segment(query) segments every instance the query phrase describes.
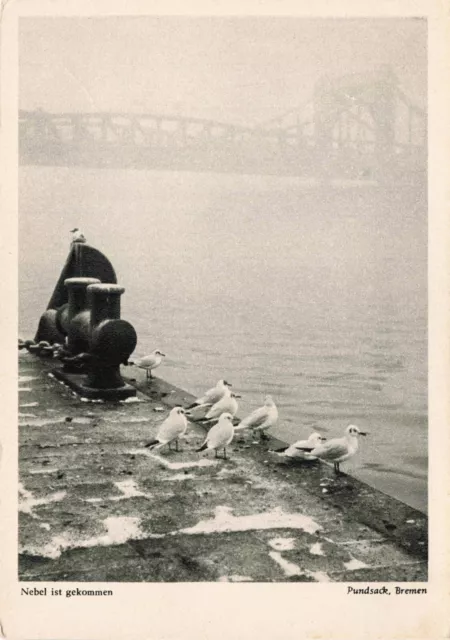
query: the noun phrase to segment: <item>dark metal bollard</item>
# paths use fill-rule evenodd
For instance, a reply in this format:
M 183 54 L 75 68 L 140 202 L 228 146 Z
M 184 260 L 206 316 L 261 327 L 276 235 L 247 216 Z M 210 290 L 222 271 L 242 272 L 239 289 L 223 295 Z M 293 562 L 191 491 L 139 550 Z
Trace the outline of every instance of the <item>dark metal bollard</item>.
M 54 375 L 83 396 L 90 398 L 119 400 L 136 395 L 136 389 L 125 383 L 120 374 L 120 364 L 126 364 L 137 343 L 137 335 L 132 325 L 120 318 L 120 299 L 125 289 L 117 284 L 114 270 L 105 256 L 86 244 L 73 243 L 67 262 L 63 269 L 47 309 L 41 317 L 35 341 L 28 341 L 22 345 L 35 355 L 60 358 L 63 368 L 55 368 Z
M 66 279 L 85 277 L 92 278 L 101 282 L 116 283 L 117 281 L 115 272 L 109 260 L 98 250 L 86 244 L 72 243 L 69 254 L 48 304 L 46 311 L 42 314 L 34 341 L 36 343 L 45 341 L 51 344 L 64 342 L 64 334 L 60 330 L 60 325 L 57 325 L 56 318 L 61 307 L 68 304 L 69 290 L 65 285 Z M 40 351 L 32 351 L 38 353 Z
M 130 323 L 120 318 L 120 299 L 125 289 L 117 284 L 90 284 L 87 290 L 91 313 L 90 321 L 91 325 L 90 344 L 90 349 L 93 359 L 89 368 L 88 381 L 88 386 L 100 389 L 113 389 L 123 386 L 124 382 L 120 374 L 120 364 L 126 364 L 137 343 L 137 334 Z
M 67 336 L 66 350 L 70 356 L 89 351 L 90 317 L 90 310 L 88 307 L 88 302 L 87 289 L 89 285 L 100 283 L 100 280 L 96 278 L 67 278 L 64 283 L 68 290 L 69 301 L 58 310 L 56 316 L 56 325 L 58 329 L 63 335 Z
M 64 356 L 60 358 L 64 364 L 63 370 L 55 370 L 55 375 L 84 396 L 99 399 L 121 399 L 135 395 L 137 390 L 125 383 L 120 374 L 120 365 L 127 362 L 137 343 L 137 336 L 132 324 L 120 318 L 120 298 L 126 289 L 116 284 L 103 284 L 93 278 L 68 278 L 65 283 L 69 291 L 69 302 L 58 311 L 57 320 L 59 330 L 67 336 L 67 345 Z

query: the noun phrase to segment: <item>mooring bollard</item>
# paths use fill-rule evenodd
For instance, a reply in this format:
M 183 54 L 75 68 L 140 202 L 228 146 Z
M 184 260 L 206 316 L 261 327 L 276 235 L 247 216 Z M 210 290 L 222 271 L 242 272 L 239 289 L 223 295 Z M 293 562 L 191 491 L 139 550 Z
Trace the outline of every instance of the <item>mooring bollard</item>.
M 88 299 L 90 307 L 90 325 L 91 329 L 90 342 L 90 349 L 93 359 L 89 367 L 88 382 L 90 387 L 101 389 L 112 389 L 122 386 L 124 382 L 120 374 L 120 364 L 126 364 L 137 343 L 137 334 L 130 323 L 120 318 L 120 301 L 125 289 L 117 284 L 92 284 L 87 287 Z
M 135 388 L 125 383 L 120 373 L 120 364 L 126 364 L 137 343 L 137 336 L 132 324 L 120 318 L 120 297 L 125 291 L 124 287 L 114 284 L 105 284 L 94 278 L 69 278 L 64 282 L 68 290 L 69 302 L 58 310 L 56 321 L 59 331 L 67 337 L 65 352 L 61 357 L 64 367 L 55 371 L 55 376 L 68 384 L 83 396 L 99 399 L 122 399 L 136 394 Z
M 64 283 L 68 290 L 68 295 L 69 301 L 58 310 L 56 316 L 56 325 L 58 329 L 63 335 L 67 336 L 67 341 L 65 347 L 68 354 L 75 355 L 89 351 L 89 329 L 91 312 L 88 306 L 88 302 L 87 289 L 89 285 L 100 283 L 100 280 L 96 278 L 67 278 Z
M 64 336 L 58 328 L 56 318 L 61 307 L 68 304 L 69 291 L 65 284 L 66 280 L 73 278 L 92 278 L 100 282 L 117 283 L 115 271 L 107 257 L 98 250 L 87 244 L 72 243 L 70 249 L 68 257 L 59 277 L 46 309 L 39 320 L 39 325 L 33 343 L 47 342 L 51 344 L 64 342 Z M 31 349 L 35 353 L 41 355 L 40 349 Z
M 19 344 L 19 349 L 24 347 L 36 355 L 59 358 L 63 365 L 55 368 L 53 374 L 81 395 L 93 399 L 104 399 L 119 400 L 136 395 L 136 389 L 125 383 L 120 373 L 120 364 L 126 364 L 137 343 L 137 334 L 130 323 L 120 318 L 120 300 L 125 288 L 116 284 L 115 272 L 105 256 L 86 244 L 72 247 L 47 309 L 41 317 L 35 340 Z M 108 282 L 104 282 L 105 277 L 111 278 Z

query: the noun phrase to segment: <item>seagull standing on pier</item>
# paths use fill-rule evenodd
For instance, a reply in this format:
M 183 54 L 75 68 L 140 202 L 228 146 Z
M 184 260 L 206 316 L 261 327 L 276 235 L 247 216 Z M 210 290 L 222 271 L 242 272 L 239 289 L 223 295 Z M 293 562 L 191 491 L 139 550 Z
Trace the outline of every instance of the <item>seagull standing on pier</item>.
M 72 236 L 72 243 L 86 243 L 86 239 L 84 235 L 78 228 L 75 228 L 71 230 Z
M 205 450 L 215 450 L 215 457 L 218 457 L 218 449 L 223 449 L 223 458 L 226 459 L 226 447 L 230 444 L 233 439 L 234 434 L 233 417 L 230 413 L 222 413 L 217 424 L 210 429 L 202 446 L 196 451 L 199 452 Z
M 184 409 L 178 406 L 173 408 L 168 416 L 161 425 L 158 432 L 157 437 L 146 444 L 145 447 L 152 449 L 157 448 L 158 449 L 167 444 L 171 450 L 171 443 L 175 441 L 176 451 L 178 451 L 178 439 L 185 434 L 188 425 Z
M 280 449 L 274 452 L 279 454 L 281 456 L 293 459 L 309 461 L 317 460 L 316 456 L 311 455 L 311 451 L 326 441 L 326 438 L 316 432 L 311 434 L 307 440 L 300 440 L 283 449 Z
M 146 370 L 146 378 L 147 380 L 153 377 L 151 372 L 155 369 L 160 366 L 162 360 L 166 355 L 157 349 L 150 354 L 139 359 L 133 362 L 130 361 L 129 364 L 135 364 L 139 368 Z
M 336 474 L 340 473 L 340 463 L 354 456 L 358 450 L 358 436 L 367 436 L 367 433 L 362 431 L 355 425 L 350 425 L 346 428 L 344 437 L 332 439 L 312 449 L 308 449 L 311 455 L 321 460 L 333 462 L 334 468 Z
M 240 431 L 248 428 L 252 429 L 254 433 L 259 432 L 262 439 L 267 437 L 263 432 L 275 425 L 278 419 L 278 410 L 271 396 L 267 395 L 265 398 L 264 406 L 258 408 L 241 421 L 236 428 L 236 431 Z
M 222 379 L 217 382 L 216 386 L 206 391 L 204 395 L 196 399 L 192 404 L 187 407 L 188 410 L 194 407 L 194 406 L 206 404 L 211 406 L 215 403 L 219 401 L 223 396 L 227 395 L 231 395 L 230 386 L 231 388 L 232 384 L 223 379 Z

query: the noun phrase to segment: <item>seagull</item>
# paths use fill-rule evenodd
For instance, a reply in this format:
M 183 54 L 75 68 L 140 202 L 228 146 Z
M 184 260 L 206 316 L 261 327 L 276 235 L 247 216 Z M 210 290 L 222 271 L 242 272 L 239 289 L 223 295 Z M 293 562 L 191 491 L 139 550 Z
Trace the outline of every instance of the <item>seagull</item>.
M 211 406 L 215 403 L 219 401 L 224 395 L 230 395 L 231 393 L 229 388 L 232 384 L 222 379 L 217 382 L 216 386 L 206 391 L 204 395 L 195 400 L 192 404 L 187 407 L 187 409 L 190 409 L 197 405 L 208 404 Z
M 168 416 L 161 425 L 156 438 L 145 444 L 145 447 L 153 449 L 154 448 L 160 448 L 166 444 L 168 444 L 170 450 L 171 448 L 171 443 L 175 440 L 176 450 L 178 452 L 178 439 L 187 431 L 187 421 L 184 409 L 179 406 L 173 408 Z
M 226 448 L 231 442 L 234 436 L 233 417 L 230 413 L 226 412 L 221 414 L 218 422 L 210 429 L 202 446 L 196 451 L 199 452 L 206 449 L 211 450 L 215 449 L 215 457 L 217 457 L 218 448 L 219 449 L 223 448 L 223 456 L 226 460 Z
M 215 419 L 220 417 L 224 413 L 229 413 L 233 417 L 235 416 L 238 410 L 238 403 L 236 399 L 242 397 L 238 395 L 233 393 L 228 394 L 230 395 L 225 395 L 217 402 L 212 406 L 206 414 L 204 420 L 207 421 Z
M 312 456 L 310 452 L 324 442 L 327 439 L 314 431 L 307 440 L 300 440 L 283 449 L 280 449 L 275 452 L 282 456 L 293 459 L 306 460 L 317 460 L 316 456 Z
M 332 461 L 334 465 L 334 469 L 336 474 L 340 473 L 340 463 L 354 456 L 358 449 L 358 435 L 366 436 L 368 433 L 361 431 L 356 425 L 350 425 L 346 428 L 344 437 L 332 439 L 312 449 L 306 449 L 311 455 L 322 460 Z
M 278 417 L 278 410 L 271 396 L 267 395 L 265 398 L 264 406 L 257 409 L 250 414 L 240 422 L 236 429 L 238 431 L 250 428 L 255 432 L 259 432 L 262 439 L 264 436 L 264 431 L 269 428 L 274 426 L 276 424 Z
M 146 371 L 146 378 L 147 380 L 153 377 L 151 371 L 156 368 L 159 367 L 165 354 L 157 349 L 150 354 L 139 359 L 134 362 L 129 361 L 129 364 L 134 364 L 138 367 Z
M 86 239 L 84 235 L 78 228 L 75 228 L 71 230 L 72 236 L 72 243 L 86 243 Z

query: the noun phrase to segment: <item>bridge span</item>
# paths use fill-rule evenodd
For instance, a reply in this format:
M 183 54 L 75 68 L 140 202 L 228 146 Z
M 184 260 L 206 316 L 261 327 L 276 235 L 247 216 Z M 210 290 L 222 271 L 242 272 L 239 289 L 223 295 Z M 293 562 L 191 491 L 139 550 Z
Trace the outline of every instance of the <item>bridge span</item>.
M 20 163 L 25 164 L 145 168 L 153 170 L 178 170 L 286 175 L 326 179 L 369 179 L 392 182 L 415 181 L 426 176 L 427 149 L 426 114 L 405 95 L 390 68 L 385 68 L 361 76 L 353 75 L 333 79 L 323 78 L 317 83 L 312 100 L 300 108 L 293 109 L 268 122 L 251 127 L 205 119 L 153 113 L 137 114 L 111 112 L 71 113 L 51 113 L 41 110 L 19 112 Z

